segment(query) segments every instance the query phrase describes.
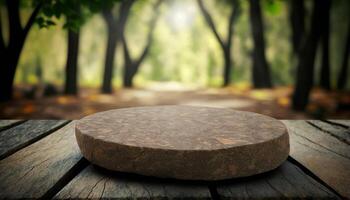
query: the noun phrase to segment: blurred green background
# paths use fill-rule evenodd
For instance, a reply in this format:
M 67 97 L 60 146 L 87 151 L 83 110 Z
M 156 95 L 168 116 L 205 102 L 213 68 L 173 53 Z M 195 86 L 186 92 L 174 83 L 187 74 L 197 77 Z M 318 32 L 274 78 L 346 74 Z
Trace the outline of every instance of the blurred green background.
M 206 87 L 219 87 L 222 83 L 222 71 L 223 61 L 220 47 L 204 20 L 198 8 L 196 1 L 192 0 L 174 0 L 161 5 L 161 14 L 154 33 L 154 40 L 149 54 L 143 63 L 135 78 L 135 86 L 145 86 L 155 81 L 175 81 L 190 85 Z M 43 81 L 60 85 L 64 83 L 64 72 L 66 61 L 67 42 L 66 31 L 62 26 L 64 19 L 55 21 L 59 25 L 41 29 L 35 25 L 30 32 L 22 52 L 15 80 L 16 84 L 34 84 L 38 82 L 38 71 L 41 71 Z M 288 1 L 278 0 L 262 0 L 263 18 L 265 27 L 266 56 L 271 68 L 272 80 L 275 85 L 290 85 L 294 83 L 295 66 L 296 62 L 292 54 L 292 47 L 290 43 L 291 33 L 289 22 Z M 103 75 L 104 55 L 106 47 L 106 27 L 100 14 L 96 14 L 83 25 L 81 33 L 81 39 L 79 57 L 79 84 L 82 86 L 97 87 L 101 84 Z M 233 37 L 233 46 L 232 53 L 234 61 L 234 67 L 231 75 L 233 83 L 250 84 L 251 56 L 253 45 L 250 29 L 248 1 L 241 1 L 242 11 L 235 24 L 235 33 Z M 335 85 L 342 60 L 344 44 L 349 16 L 349 0 L 334 0 L 331 10 L 331 35 L 330 39 L 331 75 L 332 85 Z M 126 33 L 132 55 L 137 56 L 143 48 L 149 21 L 152 16 L 152 2 L 137 1 L 131 10 L 126 27 Z M 227 19 L 231 8 L 223 4 L 219 4 L 214 0 L 205 0 L 220 33 L 224 38 L 226 33 Z M 115 59 L 114 87 L 121 87 L 123 60 Z M 312 1 L 306 1 L 307 14 L 310 15 Z M 316 72 L 320 68 L 320 50 L 316 62 Z M 122 58 L 122 50 L 117 50 L 117 58 Z M 320 77 L 316 76 L 316 80 Z
M 350 48 L 350 1 L 344 0 L 168 0 L 0 0 L 0 24 L 2 36 L 0 42 L 0 78 L 3 82 L 0 86 L 0 118 L 78 118 L 98 111 L 123 107 L 174 104 L 199 105 L 230 108 L 257 112 L 279 118 L 348 118 L 350 114 L 350 80 L 349 60 Z M 29 32 L 25 35 L 25 27 L 30 23 L 30 16 L 34 16 Z M 131 86 L 126 84 L 127 73 L 131 73 Z M 232 61 L 228 66 L 233 70 L 224 74 L 228 60 Z M 299 35 L 301 39 L 296 43 L 292 38 Z M 144 60 L 138 60 L 144 52 Z M 137 63 L 134 77 L 132 71 Z M 108 64 L 108 57 L 113 62 Z M 11 32 L 11 21 L 14 28 Z

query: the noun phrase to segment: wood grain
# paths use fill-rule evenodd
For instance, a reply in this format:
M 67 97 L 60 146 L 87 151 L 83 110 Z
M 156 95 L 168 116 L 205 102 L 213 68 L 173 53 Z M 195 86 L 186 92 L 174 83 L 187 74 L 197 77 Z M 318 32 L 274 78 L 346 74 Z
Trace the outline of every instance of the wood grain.
M 341 125 L 346 128 L 350 128 L 350 120 L 327 120 L 328 122 L 332 122 L 336 124 Z
M 228 182 L 224 184 L 219 184 L 217 188 L 218 193 L 221 199 L 264 199 L 299 198 L 339 198 L 325 187 L 307 175 L 298 167 L 288 161 L 287 160 L 284 164 L 275 170 L 264 174 L 236 180 L 232 180 L 232 183 Z
M 119 198 L 124 199 L 137 198 L 141 199 L 154 198 L 191 198 L 208 199 L 212 198 L 208 188 L 205 184 L 196 184 L 184 182 L 158 181 L 146 179 L 129 178 L 91 165 L 84 169 L 77 164 L 83 160 L 78 148 L 74 135 L 74 129 L 75 121 L 62 128 L 31 144 L 19 150 L 0 161 L 0 199 L 7 198 L 30 198 L 51 197 L 48 193 L 52 195 L 56 194 L 55 198 Z M 348 187 L 350 179 L 350 152 L 349 145 L 340 139 L 346 136 L 339 130 L 347 130 L 345 125 L 324 124 L 318 121 L 283 121 L 289 130 L 291 146 L 291 156 L 330 186 L 344 197 L 350 198 Z M 299 167 L 287 160 L 282 166 L 273 171 L 251 177 L 235 179 L 219 183 L 216 187 L 211 187 L 212 194 L 216 192 L 222 199 L 249 198 L 338 198 L 334 193 L 302 171 Z M 62 181 L 74 168 L 82 171 L 71 181 Z M 28 123 L 26 122 L 12 128 L 1 131 L 0 135 L 10 130 Z M 23 126 L 19 131 L 28 131 Z M 27 125 L 29 131 L 32 126 Z M 8 133 L 13 134 L 18 131 Z
M 350 192 L 349 188 L 350 182 L 350 146 L 332 135 L 313 126 L 305 121 L 297 120 L 295 121 L 283 121 L 286 125 L 289 131 L 291 144 L 291 150 L 290 155 L 296 160 L 311 171 L 340 194 L 345 197 L 350 198 Z
M 350 129 L 349 129 L 339 126 L 325 122 L 318 120 L 308 120 L 307 122 L 311 125 L 317 129 L 330 135 L 347 144 L 350 145 Z
M 23 122 L 25 120 L 0 120 L 0 131 L 1 131 L 8 128 L 12 127 L 19 124 Z
M 42 197 L 50 190 L 54 187 L 56 183 L 62 179 L 67 173 L 82 157 L 77 146 L 74 134 L 74 122 L 73 122 L 33 144 L 24 148 L 8 157 L 0 161 L 0 198 L 38 198 Z
M 56 130 L 61 127 L 69 121 L 66 120 L 29 120 L 19 125 L 9 129 L 0 132 L 0 160 L 10 155 L 20 149 L 40 139 Z
M 67 199 L 67 198 L 80 199 L 95 199 L 99 198 L 112 199 L 159 199 L 163 198 L 176 199 L 188 198 L 201 199 L 211 199 L 208 187 L 201 185 L 186 184 L 172 183 L 168 181 L 166 182 L 143 179 L 121 177 L 115 174 L 111 174 L 110 172 L 101 171 L 101 168 L 97 168 L 90 165 L 85 169 L 57 194 L 54 198 Z

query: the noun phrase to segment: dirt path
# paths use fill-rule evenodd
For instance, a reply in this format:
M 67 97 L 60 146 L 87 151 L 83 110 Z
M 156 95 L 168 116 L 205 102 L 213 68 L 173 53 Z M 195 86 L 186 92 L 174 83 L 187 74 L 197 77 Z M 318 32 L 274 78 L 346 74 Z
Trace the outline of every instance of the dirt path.
M 139 106 L 166 105 L 175 105 L 173 104 L 204 106 L 221 107 L 247 111 L 251 111 L 271 116 L 280 119 L 296 119 L 313 118 L 311 116 L 289 110 L 289 97 L 291 90 L 288 88 L 280 88 L 269 90 L 249 90 L 233 88 L 226 88 L 224 89 L 174 90 L 144 89 L 119 90 L 111 95 L 107 95 L 99 94 L 96 90 L 84 89 L 81 93 L 79 97 L 69 96 L 63 96 L 49 97 L 33 100 L 19 99 L 0 105 L 0 118 L 13 118 L 36 119 L 40 118 L 51 119 L 78 119 L 84 116 L 97 112 L 112 109 Z M 337 113 L 327 116 L 334 116 L 331 118 L 348 118 L 349 112 L 344 113 Z

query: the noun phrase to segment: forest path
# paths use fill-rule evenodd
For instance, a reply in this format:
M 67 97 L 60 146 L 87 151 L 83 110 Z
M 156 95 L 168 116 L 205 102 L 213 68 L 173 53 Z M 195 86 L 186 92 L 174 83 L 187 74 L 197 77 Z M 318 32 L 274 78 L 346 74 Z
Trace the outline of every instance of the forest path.
M 349 118 L 350 111 L 333 112 L 336 106 L 335 98 L 334 95 L 326 96 L 321 92 L 317 92 L 312 95 L 313 102 L 309 108 L 309 114 L 311 111 L 314 115 L 308 115 L 299 112 L 295 112 L 290 109 L 290 100 L 291 88 L 287 87 L 281 87 L 273 89 L 266 89 L 254 90 L 246 88 L 232 87 L 225 88 L 199 89 L 174 88 L 170 89 L 155 88 L 144 89 L 117 89 L 112 95 L 101 94 L 95 89 L 81 89 L 79 97 L 62 95 L 31 100 L 20 98 L 7 103 L 0 104 L 0 118 L 44 119 L 78 119 L 84 116 L 97 112 L 112 109 L 139 106 L 168 105 L 191 105 L 229 108 L 246 111 L 251 111 L 271 116 L 280 119 L 296 119 L 315 118 L 315 113 L 318 114 L 327 114 L 326 117 L 331 118 Z

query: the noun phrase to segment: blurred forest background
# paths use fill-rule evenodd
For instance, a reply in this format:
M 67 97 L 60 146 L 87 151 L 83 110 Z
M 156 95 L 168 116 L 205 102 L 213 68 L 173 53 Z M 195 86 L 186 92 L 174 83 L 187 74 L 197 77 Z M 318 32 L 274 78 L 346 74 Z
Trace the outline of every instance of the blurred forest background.
M 0 6 L 0 81 L 0 118 L 62 118 L 75 119 L 96 112 L 109 109 L 134 106 L 177 104 L 223 107 L 257 112 L 282 119 L 303 118 L 350 118 L 350 84 L 349 78 L 350 32 L 350 1 L 344 0 L 163 0 L 1 0 Z

